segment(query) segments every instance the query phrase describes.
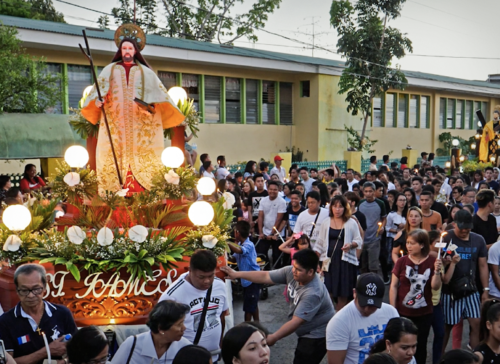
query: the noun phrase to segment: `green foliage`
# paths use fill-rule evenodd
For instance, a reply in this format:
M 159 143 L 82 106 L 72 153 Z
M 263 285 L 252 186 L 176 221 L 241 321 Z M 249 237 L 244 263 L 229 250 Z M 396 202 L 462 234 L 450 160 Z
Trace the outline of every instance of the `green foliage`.
M 189 197 L 194 189 L 196 184 L 197 178 L 193 169 L 188 167 L 184 167 L 176 168 L 175 171 L 171 168 L 166 167 L 162 167 L 159 172 L 153 175 L 151 182 L 152 185 L 151 190 L 151 194 L 161 199 L 180 199 L 183 197 Z M 179 177 L 178 183 L 176 184 L 167 182 L 166 176 L 170 173 Z
M 56 176 L 49 178 L 49 183 L 51 184 L 53 196 L 60 200 L 68 201 L 73 204 L 77 203 L 78 200 L 91 199 L 97 194 L 97 180 L 95 172 L 89 169 L 79 169 L 77 173 L 80 175 L 80 183 L 71 187 L 63 181 L 67 173 L 71 172 L 71 169 L 65 161 L 60 162 L 56 161 L 57 165 L 56 169 Z
M 0 14 L 18 17 L 27 18 L 57 22 L 65 22 L 63 14 L 56 11 L 51 0 L 0 0 Z
M 468 140 L 462 138 L 458 136 L 452 136 L 450 132 L 444 132 L 439 135 L 439 141 L 443 144 L 442 148 L 437 148 L 435 153 L 439 156 L 450 156 L 452 147 L 453 149 L 452 141 L 456 138 L 459 142 L 458 148 L 461 149 L 461 155 L 469 155 L 471 152 L 470 144 L 475 141 L 473 136 Z
M 339 94 L 346 94 L 347 111 L 353 115 L 363 114 L 364 122 L 359 144 L 353 147 L 362 151 L 368 119 L 371 114 L 371 106 L 375 95 L 384 93 L 391 88 L 403 90 L 407 85 L 407 79 L 399 67 L 390 68 L 392 59 L 405 57 L 406 52 L 412 52 L 411 41 L 397 29 L 386 25 L 388 19 L 395 19 L 399 16 L 403 4 L 407 0 L 359 0 L 353 4 L 348 0 L 332 1 L 330 13 L 332 26 L 336 29 L 339 36 L 337 44 L 338 52 L 346 58 L 346 64 L 339 82 Z
M 59 85 L 63 82 L 61 75 L 51 75 L 46 69 L 46 65 L 44 61 L 26 54 L 24 48 L 21 47 L 21 42 L 17 37 L 18 32 L 15 28 L 9 27 L 0 23 L 0 65 L 0 113 L 5 112 L 30 113 L 42 113 L 54 106 L 61 100 L 61 90 Z
M 71 114 L 69 122 L 71 126 L 80 137 L 85 140 L 89 137 L 97 137 L 99 130 L 99 124 L 93 124 L 86 120 L 81 113 L 81 109 L 70 108 L 70 111 L 74 114 Z
M 211 42 L 216 39 L 220 43 L 231 43 L 240 38 L 245 37 L 254 42 L 258 40 L 254 30 L 263 28 L 268 20 L 268 16 L 278 8 L 282 0 L 254 0 L 248 11 L 233 17 L 231 13 L 237 2 L 244 3 L 246 0 L 231 0 L 227 1 L 213 0 L 198 0 L 191 2 L 192 6 L 178 0 L 136 0 L 136 23 L 148 33 L 156 34 L 187 39 Z M 133 2 L 129 0 L 119 0 L 120 4 L 118 8 L 113 8 L 112 12 L 115 17 L 117 25 L 133 22 Z M 165 23 L 165 28 L 160 28 L 156 22 Z M 161 17 L 157 18 L 156 14 L 165 14 L 166 18 Z M 105 19 L 101 19 L 100 26 L 104 24 Z M 230 38 L 224 42 L 221 37 Z M 158 8 L 164 11 L 160 12 Z
M 360 135 L 353 127 L 349 127 L 344 124 L 344 127 L 348 134 L 347 140 L 350 147 L 355 149 L 355 150 L 368 152 L 370 154 L 376 152 L 372 148 L 379 140 L 371 140 L 366 136 L 363 141 Z M 390 155 L 393 151 L 388 154 Z
M 300 148 L 293 146 L 292 146 L 291 150 L 288 146 L 285 148 L 285 152 L 288 152 L 292 154 L 292 162 L 298 162 L 307 161 L 307 159 L 303 159 L 303 154 L 304 152 L 300 150 Z M 281 149 L 278 151 L 281 152 Z
M 478 170 L 482 170 L 483 172 L 486 167 L 494 167 L 494 165 L 490 162 L 484 163 L 486 162 L 482 162 L 477 159 L 473 160 L 465 160 L 461 165 L 463 169 L 464 173 L 471 174 Z
M 190 99 L 184 102 L 179 101 L 178 105 L 177 105 L 182 114 L 186 116 L 185 121 L 184 119 L 183 125 L 187 126 L 194 137 L 197 137 L 197 132 L 200 132 L 198 127 L 200 120 L 200 113 L 193 107 L 194 99 Z M 174 129 L 174 128 L 164 129 L 164 138 L 171 139 L 171 135 Z

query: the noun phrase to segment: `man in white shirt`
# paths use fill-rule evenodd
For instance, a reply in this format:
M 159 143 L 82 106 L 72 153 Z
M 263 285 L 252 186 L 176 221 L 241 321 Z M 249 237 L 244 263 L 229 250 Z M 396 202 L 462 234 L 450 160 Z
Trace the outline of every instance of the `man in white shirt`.
M 212 290 L 204 325 L 201 326 L 203 331 L 198 345 L 203 347 L 212 352 L 220 349 L 220 344 L 224 332 L 225 322 L 225 317 L 228 312 L 228 299 L 226 293 L 225 283 L 220 279 L 215 277 L 215 271 L 217 264 L 217 259 L 211 250 L 198 250 L 191 256 L 190 263 L 189 272 L 183 274 L 174 282 L 170 286 L 160 297 L 160 301 L 167 300 L 172 300 L 186 304 L 190 307 L 190 312 L 186 315 L 184 324 L 186 327 L 183 337 L 193 342 L 199 327 L 204 304 L 208 289 L 212 286 Z M 211 360 L 215 363 L 218 359 L 218 355 L 213 355 Z
M 308 209 L 300 214 L 297 219 L 293 232 L 296 233 L 303 233 L 310 237 L 311 249 L 313 249 L 319 234 L 320 226 L 323 221 L 324 220 L 329 217 L 328 209 L 320 207 L 321 199 L 319 193 L 316 191 L 312 191 L 307 194 L 307 197 L 306 201 Z M 292 237 L 289 239 L 293 239 L 293 235 Z
M 372 273 L 367 273 L 362 275 L 358 278 L 353 300 L 335 315 L 330 321 L 327 327 L 326 334 L 326 340 L 328 364 L 362 364 L 368 356 L 371 346 L 382 337 L 388 322 L 391 318 L 399 317 L 397 310 L 393 307 L 382 302 L 384 297 L 385 287 L 383 280 L 378 274 Z
M 215 177 L 213 173 L 214 168 L 211 162 L 212 161 L 205 161 L 202 166 L 204 170 L 202 173 L 202 177 L 206 177 L 210 178 L 215 179 Z
M 312 189 L 312 185 L 315 180 L 309 177 L 308 168 L 304 166 L 300 168 L 300 176 L 302 180 L 302 184 L 304 185 L 305 189 L 305 194 L 309 193 Z
M 278 182 L 274 181 L 269 181 L 267 190 L 269 195 L 260 201 L 258 217 L 259 238 L 260 240 L 256 248 L 257 253 L 267 255 L 270 247 L 272 247 L 272 255 L 275 266 L 281 254 L 279 248 L 281 240 L 278 241 L 276 229 L 280 226 L 281 222 L 286 211 L 286 201 L 278 196 L 279 189 Z
M 274 174 L 278 175 L 280 182 L 285 182 L 286 172 L 286 170 L 281 166 L 283 159 L 278 155 L 277 154 L 274 158 L 275 167 L 272 168 L 270 172 L 270 176 L 272 176 Z
M 216 171 L 216 178 L 217 180 L 226 179 L 230 174 L 226 167 L 226 163 L 225 156 L 222 155 L 217 158 L 218 167 Z
M 354 170 L 352 169 L 348 169 L 346 172 L 347 183 L 348 187 L 348 191 L 351 191 L 352 193 L 352 186 L 357 183 L 360 182 L 354 178 Z

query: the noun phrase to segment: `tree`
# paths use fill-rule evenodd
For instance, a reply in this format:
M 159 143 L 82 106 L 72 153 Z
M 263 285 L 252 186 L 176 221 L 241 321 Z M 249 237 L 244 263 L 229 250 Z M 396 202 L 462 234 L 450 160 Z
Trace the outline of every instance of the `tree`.
M 346 64 L 339 82 L 339 94 L 346 93 L 347 111 L 354 115 L 363 114 L 363 126 L 358 150 L 362 150 L 365 143 L 365 138 L 367 123 L 370 116 L 373 99 L 376 95 L 382 94 L 391 88 L 402 90 L 406 88 L 408 82 L 400 67 L 390 68 L 393 57 L 400 59 L 405 56 L 406 52 L 412 52 L 412 42 L 397 29 L 387 26 L 387 21 L 399 17 L 403 3 L 407 0 L 358 0 L 354 5 L 348 0 L 333 0 L 330 12 L 332 26 L 337 30 L 339 37 L 337 45 L 339 53 L 346 58 Z
M 210 42 L 216 39 L 220 43 L 231 43 L 242 37 L 246 37 L 253 42 L 258 40 L 254 30 L 264 27 L 269 15 L 278 8 L 282 0 L 257 0 L 251 6 L 250 10 L 245 13 L 233 17 L 230 13 L 237 2 L 244 3 L 245 0 L 200 0 L 192 1 L 197 5 L 190 5 L 189 3 L 178 0 L 160 0 L 167 18 L 160 23 L 166 23 L 165 28 L 159 27 L 156 22 L 163 19 L 157 18 L 159 2 L 155 0 L 136 0 L 136 22 L 146 33 L 150 33 L 186 39 L 205 41 Z M 120 0 L 120 7 L 111 10 L 116 19 L 116 25 L 133 22 L 133 7 L 132 0 Z M 229 37 L 229 41 L 223 41 L 221 37 Z
M 51 0 L 0 0 L 0 14 L 12 16 L 57 22 L 65 22 L 63 14 L 56 11 Z
M 15 28 L 6 26 L 0 23 L 0 56 L 0 96 L 0 113 L 5 112 L 34 113 L 43 113 L 49 108 L 55 106 L 61 99 L 61 86 L 62 79 L 60 75 L 54 75 L 47 73 L 47 67 L 44 61 L 28 55 L 21 46 L 21 42 L 16 36 L 18 32 Z

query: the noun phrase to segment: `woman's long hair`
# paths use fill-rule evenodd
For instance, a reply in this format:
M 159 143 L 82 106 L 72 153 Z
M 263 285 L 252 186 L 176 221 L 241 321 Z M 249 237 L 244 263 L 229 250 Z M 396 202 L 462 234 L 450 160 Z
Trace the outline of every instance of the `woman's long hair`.
M 251 175 L 254 175 L 255 173 L 255 171 L 253 169 L 253 165 L 256 165 L 256 162 L 252 160 L 248 161 L 245 167 L 243 174 L 248 173 Z
M 108 344 L 108 340 L 102 331 L 95 326 L 87 326 L 78 330 L 66 345 L 68 360 L 69 363 L 74 364 L 85 364 L 96 358 L 104 349 Z
M 402 336 L 406 334 L 416 335 L 418 334 L 418 330 L 414 323 L 409 319 L 402 317 L 395 317 L 390 319 L 384 331 L 383 338 L 377 341 L 372 347 L 369 354 L 381 353 L 386 350 L 386 342 L 387 340 L 392 344 L 399 342 Z
M 27 164 L 24 169 L 23 178 L 29 181 L 34 181 L 34 178 L 33 180 L 28 176 L 28 172 L 31 168 L 36 167 L 34 164 Z
M 412 196 L 412 197 L 411 201 L 407 201 L 407 206 L 409 203 L 409 207 L 416 207 L 418 206 L 418 202 L 416 198 L 416 194 L 413 189 L 409 188 L 405 188 L 403 191 L 403 194 L 407 193 L 405 192 L 410 192 Z
M 409 215 L 411 211 L 417 211 L 420 215 L 422 220 L 419 227 L 417 228 L 422 229 L 423 214 L 420 208 L 415 206 L 413 206 L 409 208 L 406 216 L 406 221 L 404 230 L 406 234 L 406 238 L 410 232 L 411 227 L 409 221 Z

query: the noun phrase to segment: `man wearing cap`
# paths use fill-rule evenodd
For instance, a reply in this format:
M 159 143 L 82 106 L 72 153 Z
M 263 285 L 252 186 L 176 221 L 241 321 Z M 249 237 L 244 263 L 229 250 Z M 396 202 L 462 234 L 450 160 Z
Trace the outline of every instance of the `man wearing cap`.
M 470 337 L 470 344 L 473 349 L 479 344 L 479 333 L 481 301 L 488 299 L 489 289 L 488 282 L 489 276 L 487 262 L 487 250 L 485 241 L 482 236 L 472 232 L 473 224 L 472 215 L 464 209 L 457 212 L 454 219 L 456 226 L 442 239 L 447 245 L 444 263 L 448 263 L 443 278 L 442 296 L 445 324 L 445 333 L 443 347 L 443 352 L 447 345 L 452 328 L 463 319 L 468 319 L 471 328 Z M 476 283 L 476 275 L 478 271 L 483 291 L 479 292 Z M 471 290 L 465 289 L 471 287 Z
M 326 332 L 328 364 L 362 364 L 369 354 L 370 349 L 375 342 L 382 338 L 386 325 L 391 318 L 399 317 L 397 310 L 390 305 L 382 302 L 384 297 L 385 286 L 381 277 L 374 273 L 367 273 L 359 276 L 353 295 L 354 299 L 334 316 L 328 324 Z
M 274 158 L 275 165 L 276 166 L 271 169 L 270 174 L 272 176 L 274 174 L 278 175 L 280 182 L 282 182 L 283 183 L 286 176 L 286 172 L 285 169 L 281 166 L 282 164 L 283 158 L 278 155 L 277 154 Z
M 315 252 L 310 249 L 303 249 L 294 254 L 293 266 L 289 266 L 271 271 L 235 271 L 226 266 L 220 268 L 232 280 L 240 278 L 256 283 L 265 284 L 287 284 L 286 292 L 289 304 L 288 321 L 275 332 L 267 335 L 267 342 L 271 347 L 279 340 L 294 333 L 298 336 L 298 340 L 293 364 L 319 364 L 322 360 L 326 353 L 325 336 L 326 327 L 335 312 L 328 291 L 316 272 L 319 260 Z

